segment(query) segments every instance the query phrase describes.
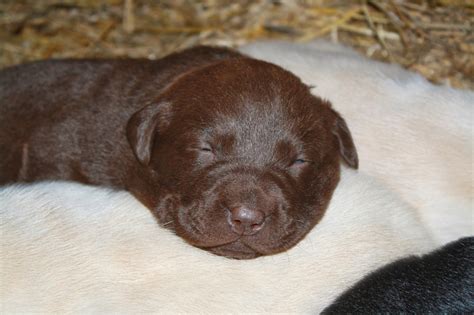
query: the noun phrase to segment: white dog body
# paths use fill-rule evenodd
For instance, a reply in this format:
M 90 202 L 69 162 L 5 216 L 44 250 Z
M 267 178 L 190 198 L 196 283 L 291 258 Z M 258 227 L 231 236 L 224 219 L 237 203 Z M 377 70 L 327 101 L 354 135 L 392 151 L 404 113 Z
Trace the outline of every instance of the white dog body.
M 402 256 L 424 252 L 433 248 L 430 238 L 420 224 L 415 211 L 372 180 L 350 171 L 346 170 L 323 219 L 304 240 L 294 248 L 282 254 L 250 260 L 233 260 L 213 255 L 193 247 L 157 224 L 148 210 L 126 192 L 117 192 L 70 183 L 42 183 L 31 186 L 14 186 L 3 189 L 0 193 L 2 224 L 2 258 L 0 298 L 3 312 L 98 312 L 136 313 L 149 312 L 236 312 L 317 312 L 326 306 L 339 294 L 369 271 Z

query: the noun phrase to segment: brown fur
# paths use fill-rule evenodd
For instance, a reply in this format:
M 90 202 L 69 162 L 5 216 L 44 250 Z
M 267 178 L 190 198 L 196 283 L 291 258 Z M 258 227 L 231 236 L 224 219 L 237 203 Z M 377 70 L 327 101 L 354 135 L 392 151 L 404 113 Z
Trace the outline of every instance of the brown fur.
M 308 87 L 292 74 L 272 64 L 252 59 L 225 48 L 197 47 L 155 61 L 141 60 L 51 60 L 4 69 L 0 74 L 0 184 L 13 182 L 63 179 L 129 190 L 152 211 L 162 225 L 172 229 L 191 244 L 218 254 L 234 258 L 251 258 L 283 251 L 296 244 L 321 218 L 339 178 L 339 155 L 351 166 L 357 168 L 357 154 L 345 122 L 325 101 L 311 95 Z M 242 229 L 235 225 L 245 221 L 248 213 L 261 215 L 262 221 Z

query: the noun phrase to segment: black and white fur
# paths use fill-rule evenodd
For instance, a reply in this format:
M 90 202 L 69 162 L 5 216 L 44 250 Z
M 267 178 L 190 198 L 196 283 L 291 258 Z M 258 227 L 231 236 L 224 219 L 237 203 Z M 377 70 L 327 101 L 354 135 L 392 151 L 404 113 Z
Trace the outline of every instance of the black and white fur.
M 342 314 L 357 313 L 364 314 L 387 313 L 411 313 L 420 314 L 435 313 L 439 314 L 474 313 L 474 237 L 467 237 L 451 243 L 422 257 L 412 256 L 398 260 L 370 274 L 343 294 L 330 306 L 321 313 L 326 314 Z

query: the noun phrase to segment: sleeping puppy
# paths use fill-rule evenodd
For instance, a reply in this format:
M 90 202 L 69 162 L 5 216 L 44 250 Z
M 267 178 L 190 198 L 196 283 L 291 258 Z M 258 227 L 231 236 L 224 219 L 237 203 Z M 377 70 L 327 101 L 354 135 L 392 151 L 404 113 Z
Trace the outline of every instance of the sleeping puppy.
M 340 156 L 352 167 L 357 169 L 358 157 L 350 133 L 345 122 L 326 101 L 312 95 L 307 87 L 297 77 L 277 66 L 246 57 L 234 51 L 222 48 L 196 47 L 155 61 L 143 60 L 55 60 L 33 63 L 6 69 L 0 72 L 0 184 L 46 180 L 70 180 L 128 190 L 150 209 L 162 225 L 173 230 L 191 244 L 229 258 L 250 258 L 282 252 L 299 242 L 322 217 L 339 179 Z
M 474 233 L 472 221 L 473 187 L 472 159 L 473 145 L 472 118 L 474 114 L 474 92 L 462 91 L 431 84 L 419 75 L 406 71 L 399 66 L 386 64 L 370 60 L 347 48 L 340 45 L 319 41 L 308 44 L 294 44 L 278 42 L 262 42 L 243 47 L 242 51 L 254 57 L 275 63 L 298 75 L 305 83 L 314 86 L 313 92 L 322 97 L 329 98 L 334 106 L 348 121 L 357 146 L 360 160 L 364 161 L 359 170 L 383 181 L 404 199 L 419 210 L 424 223 L 428 226 L 440 245 Z
M 467 237 L 451 243 L 433 252 L 420 257 L 413 256 L 396 261 L 370 274 L 343 294 L 329 307 L 324 310 L 322 314 L 349 314 L 404 313 L 425 314 L 430 313 L 447 314 L 474 313 L 474 237 Z
M 234 260 L 216 256 L 190 246 L 172 233 L 156 224 L 152 215 L 130 193 L 70 183 L 41 183 L 33 185 L 4 187 L 0 192 L 1 237 L 0 306 L 4 313 L 266 313 L 318 313 L 346 289 L 365 274 L 401 257 L 421 254 L 433 248 L 429 236 L 421 224 L 415 210 L 400 200 L 382 185 L 365 176 L 344 168 L 340 182 L 336 189 L 327 211 L 318 226 L 293 248 L 283 253 L 250 260 Z

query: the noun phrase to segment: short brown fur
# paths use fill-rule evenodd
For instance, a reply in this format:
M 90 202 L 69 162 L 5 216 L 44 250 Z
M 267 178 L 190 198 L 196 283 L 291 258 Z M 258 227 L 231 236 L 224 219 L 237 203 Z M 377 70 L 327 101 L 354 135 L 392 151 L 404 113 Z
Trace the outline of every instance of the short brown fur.
M 0 184 L 46 180 L 68 180 L 129 190 L 150 209 L 162 225 L 172 229 L 192 245 L 232 258 L 251 258 L 280 252 L 296 245 L 321 218 L 339 179 L 339 159 L 340 155 L 352 167 L 357 168 L 357 154 L 349 131 L 343 119 L 331 108 L 329 103 L 311 95 L 308 87 L 292 74 L 272 64 L 252 59 L 226 48 L 196 47 L 169 56 L 157 61 L 124 59 L 120 60 L 53 60 L 33 63 L 5 69 L 0 72 Z M 244 228 L 238 226 L 248 213 L 261 215 L 262 221 Z

